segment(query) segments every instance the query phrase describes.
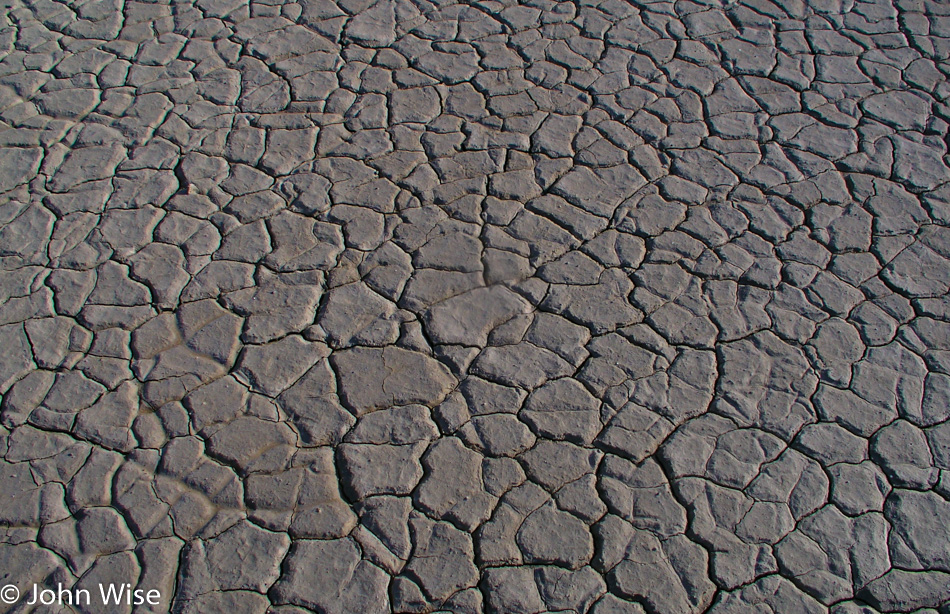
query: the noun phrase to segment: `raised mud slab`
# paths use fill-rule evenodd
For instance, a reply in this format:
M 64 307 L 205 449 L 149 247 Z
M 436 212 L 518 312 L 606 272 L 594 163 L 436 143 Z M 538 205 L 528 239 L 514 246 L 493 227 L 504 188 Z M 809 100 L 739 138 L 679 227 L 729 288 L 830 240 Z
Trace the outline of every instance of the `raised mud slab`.
M 950 4 L 935 0 L 562 1 L 342 0 L 0 1 L 0 612 L 270 613 L 653 614 L 950 612 L 950 173 L 947 156 L 950 89 Z

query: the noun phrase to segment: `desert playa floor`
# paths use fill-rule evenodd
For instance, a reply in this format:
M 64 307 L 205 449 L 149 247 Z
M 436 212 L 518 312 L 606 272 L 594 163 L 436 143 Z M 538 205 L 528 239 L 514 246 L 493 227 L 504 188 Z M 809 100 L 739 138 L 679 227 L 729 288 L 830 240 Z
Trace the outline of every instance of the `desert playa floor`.
M 0 0 L 0 612 L 615 614 L 851 614 L 950 611 L 950 4 L 933 0 L 694 1 L 210 0 Z M 105 605 L 99 590 L 124 586 L 139 592 Z

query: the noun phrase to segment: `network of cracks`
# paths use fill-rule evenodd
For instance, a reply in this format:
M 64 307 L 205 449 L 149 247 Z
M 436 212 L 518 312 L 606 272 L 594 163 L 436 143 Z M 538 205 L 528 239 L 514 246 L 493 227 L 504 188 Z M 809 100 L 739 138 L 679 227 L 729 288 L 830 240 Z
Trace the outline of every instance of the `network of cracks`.
M 696 0 L 658 1 L 244 0 L 2 0 L 0 26 L 0 584 L 17 586 L 24 599 L 0 610 L 21 613 L 34 586 L 77 590 L 123 584 L 160 593 L 160 604 L 36 606 L 36 611 L 529 614 L 870 613 L 950 611 L 950 105 L 950 5 L 934 0 Z

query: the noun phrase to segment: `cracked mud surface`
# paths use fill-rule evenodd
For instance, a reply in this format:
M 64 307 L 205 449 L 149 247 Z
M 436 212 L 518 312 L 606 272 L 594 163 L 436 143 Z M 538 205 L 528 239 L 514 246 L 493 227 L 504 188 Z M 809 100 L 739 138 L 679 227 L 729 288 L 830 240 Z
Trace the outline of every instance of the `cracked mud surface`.
M 947 153 L 950 88 L 950 5 L 936 1 L 764 0 L 722 2 L 329 0 L 257 1 L 2 0 L 0 39 L 0 584 L 88 587 L 117 582 L 161 591 L 162 604 L 134 612 L 320 613 L 857 613 L 950 611 L 950 181 Z

